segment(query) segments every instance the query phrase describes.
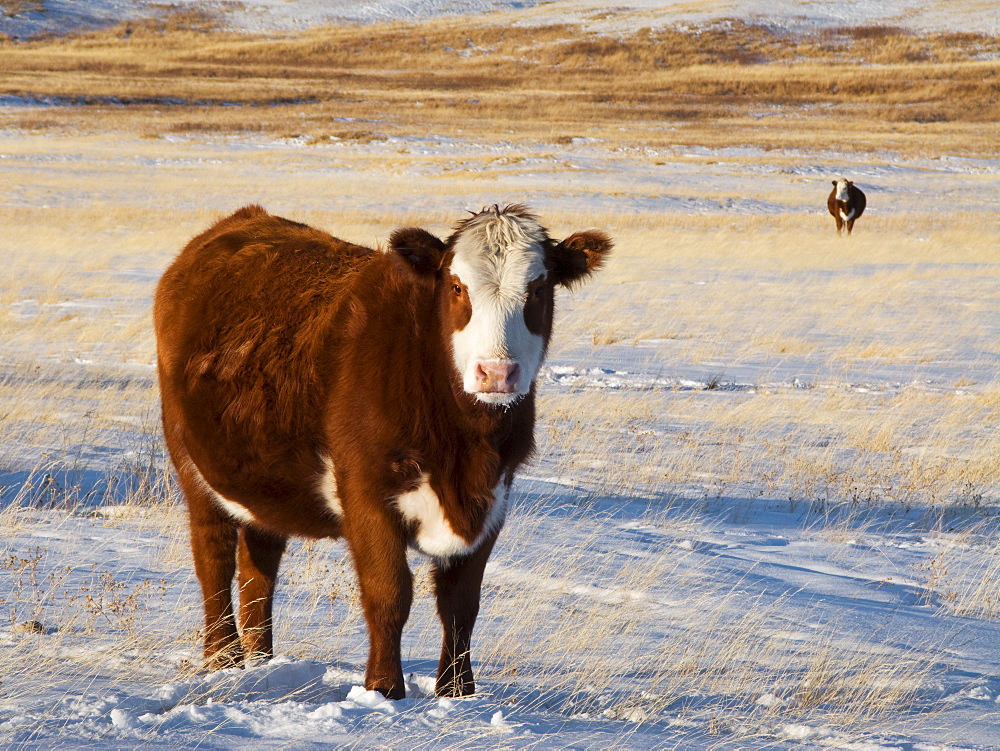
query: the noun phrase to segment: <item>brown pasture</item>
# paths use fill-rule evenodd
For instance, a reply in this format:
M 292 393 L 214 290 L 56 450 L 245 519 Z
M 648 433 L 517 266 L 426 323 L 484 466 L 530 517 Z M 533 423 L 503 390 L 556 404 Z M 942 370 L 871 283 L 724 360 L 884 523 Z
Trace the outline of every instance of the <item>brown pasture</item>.
M 201 14 L 145 23 L 128 23 L 104 32 L 29 41 L 0 40 L 1 94 L 58 104 L 39 115 L 19 109 L 0 112 L 0 126 L 37 130 L 64 129 L 145 134 L 258 132 L 365 141 L 386 134 L 434 133 L 479 138 L 562 140 L 589 135 L 622 143 L 732 145 L 874 151 L 888 148 L 904 154 L 993 154 L 1000 139 L 1000 39 L 976 33 L 917 34 L 887 26 L 846 27 L 797 37 L 738 21 L 725 21 L 694 31 L 644 29 L 613 38 L 568 25 L 518 26 L 497 15 L 406 24 L 330 27 L 261 36 L 220 32 L 210 18 Z

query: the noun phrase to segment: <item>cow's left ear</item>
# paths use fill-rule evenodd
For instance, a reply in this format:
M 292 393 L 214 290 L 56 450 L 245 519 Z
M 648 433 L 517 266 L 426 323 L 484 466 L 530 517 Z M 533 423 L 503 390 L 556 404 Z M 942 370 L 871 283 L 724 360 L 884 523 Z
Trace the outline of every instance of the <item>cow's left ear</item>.
M 555 283 L 570 287 L 587 277 L 602 266 L 613 245 L 609 236 L 600 230 L 588 230 L 575 233 L 553 246 L 550 253 L 551 265 L 550 271 Z
M 440 267 L 444 254 L 445 245 L 441 240 L 425 230 L 414 227 L 395 229 L 391 234 L 389 243 L 391 251 L 401 256 L 416 273 L 422 275 L 434 275 Z

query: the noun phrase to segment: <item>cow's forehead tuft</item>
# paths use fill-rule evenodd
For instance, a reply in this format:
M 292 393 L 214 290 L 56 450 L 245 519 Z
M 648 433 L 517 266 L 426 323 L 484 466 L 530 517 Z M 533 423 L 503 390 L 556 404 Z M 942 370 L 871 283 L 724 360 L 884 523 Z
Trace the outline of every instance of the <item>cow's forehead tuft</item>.
M 501 211 L 495 208 L 485 210 L 463 221 L 456 227 L 455 242 L 456 252 L 480 254 L 503 254 L 527 251 L 534 248 L 543 249 L 547 236 L 546 230 L 531 213 L 516 206 Z
M 454 257 L 453 268 L 470 272 L 482 282 L 493 279 L 493 284 L 502 284 L 501 279 L 518 284 L 525 284 L 533 278 L 545 273 L 545 250 L 548 239 L 546 231 L 532 214 L 518 206 L 502 210 L 495 208 L 485 210 L 460 223 L 453 238 Z

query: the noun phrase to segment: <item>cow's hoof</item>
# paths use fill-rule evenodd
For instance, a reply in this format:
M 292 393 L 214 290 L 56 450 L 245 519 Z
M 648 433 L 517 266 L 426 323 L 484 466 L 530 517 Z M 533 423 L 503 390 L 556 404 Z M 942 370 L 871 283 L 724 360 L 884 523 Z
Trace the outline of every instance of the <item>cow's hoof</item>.
M 232 647 L 217 652 L 212 655 L 206 655 L 204 661 L 206 669 L 211 672 L 235 668 L 244 669 L 244 657 L 242 649 L 238 647 Z
M 387 699 L 395 701 L 405 699 L 405 687 L 386 687 L 374 686 L 372 687 L 366 687 L 367 690 L 373 690 L 382 694 Z
M 472 696 L 475 694 L 475 686 L 472 680 L 461 682 L 451 681 L 438 684 L 435 689 L 436 696 L 447 698 L 458 698 Z

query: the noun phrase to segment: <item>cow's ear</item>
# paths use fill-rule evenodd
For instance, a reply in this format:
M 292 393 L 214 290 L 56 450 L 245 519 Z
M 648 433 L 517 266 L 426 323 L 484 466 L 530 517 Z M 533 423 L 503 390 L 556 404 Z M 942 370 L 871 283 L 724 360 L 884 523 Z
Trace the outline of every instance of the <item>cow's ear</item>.
M 396 229 L 391 235 L 389 243 L 391 251 L 397 253 L 419 275 L 434 275 L 440 267 L 444 255 L 445 245 L 441 240 L 425 230 L 414 227 Z
M 837 180 L 833 180 L 831 181 L 833 186 L 836 187 L 838 182 Z
M 555 283 L 570 287 L 587 277 L 602 266 L 613 245 L 609 236 L 598 230 L 589 230 L 575 233 L 553 246 L 550 253 L 551 265 L 550 271 Z

